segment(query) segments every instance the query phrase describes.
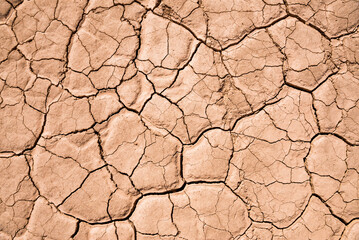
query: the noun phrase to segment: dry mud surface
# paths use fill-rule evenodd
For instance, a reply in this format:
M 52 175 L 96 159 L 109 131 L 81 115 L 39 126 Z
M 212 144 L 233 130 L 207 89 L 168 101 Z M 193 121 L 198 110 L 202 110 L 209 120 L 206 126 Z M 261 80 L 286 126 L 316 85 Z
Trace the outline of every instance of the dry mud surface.
M 224 240 L 228 239 L 297 240 L 359 239 L 359 0 L 113 0 L 55 0 L 0 0 L 0 239 L 33 240 L 93 240 L 97 239 L 142 240 Z

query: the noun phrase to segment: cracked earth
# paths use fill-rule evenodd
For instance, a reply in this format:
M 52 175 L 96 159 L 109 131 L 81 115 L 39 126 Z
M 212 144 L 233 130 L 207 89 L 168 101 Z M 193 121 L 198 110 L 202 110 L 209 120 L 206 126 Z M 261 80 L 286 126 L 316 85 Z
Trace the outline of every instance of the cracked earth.
M 359 239 L 359 0 L 88 0 L 0 0 L 0 240 L 112 240 L 187 240 L 246 240 L 294 240 Z

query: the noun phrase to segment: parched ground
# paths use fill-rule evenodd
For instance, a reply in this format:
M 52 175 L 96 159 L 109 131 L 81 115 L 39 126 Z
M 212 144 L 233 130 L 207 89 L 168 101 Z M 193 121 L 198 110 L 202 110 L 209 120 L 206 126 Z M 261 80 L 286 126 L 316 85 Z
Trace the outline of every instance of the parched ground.
M 355 240 L 359 238 L 359 0 L 73 0 L 0 0 L 0 240 L 136 240 L 248 240 L 327 240 L 332 239 Z

